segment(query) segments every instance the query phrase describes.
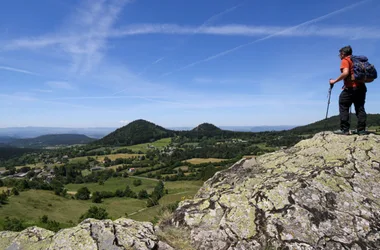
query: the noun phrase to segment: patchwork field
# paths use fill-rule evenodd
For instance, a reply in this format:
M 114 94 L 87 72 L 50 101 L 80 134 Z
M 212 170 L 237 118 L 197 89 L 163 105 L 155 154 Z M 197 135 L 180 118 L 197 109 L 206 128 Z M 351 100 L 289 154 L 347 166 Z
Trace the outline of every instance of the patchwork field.
M 42 168 L 46 165 L 59 166 L 63 164 L 45 164 L 41 162 L 34 164 L 27 164 L 23 166 L 17 166 L 14 168 L 19 169 L 23 167 L 30 167 L 31 169 L 36 168 Z
M 144 155 L 142 154 L 133 154 L 122 153 L 118 154 L 112 154 L 97 156 L 91 156 L 91 158 L 93 158 L 100 162 L 102 162 L 106 156 L 107 157 L 113 161 L 117 159 L 118 158 L 124 158 L 122 159 L 129 158 L 138 157 Z M 68 161 L 72 163 L 83 162 L 87 161 L 88 157 L 89 156 L 86 156 L 82 157 L 78 157 L 72 158 Z
M 145 155 L 143 154 L 130 154 L 124 153 L 120 153 L 118 154 L 113 154 L 98 156 L 94 157 L 96 160 L 101 162 L 102 161 L 107 157 L 111 160 L 113 161 L 117 159 L 117 158 L 121 158 L 123 159 L 137 157 Z
M 227 159 L 210 158 L 193 158 L 191 159 L 185 160 L 182 162 L 186 162 L 196 165 L 196 164 L 209 163 L 221 162 Z
M 167 146 L 171 143 L 171 138 L 164 138 L 154 142 L 148 143 L 137 144 L 132 146 L 121 147 L 116 150 L 118 150 L 126 148 L 135 151 L 133 152 L 138 152 L 140 151 L 144 153 L 145 153 L 149 150 L 149 146 L 152 146 L 159 149 L 163 148 Z
M 90 201 L 84 201 L 66 198 L 55 195 L 53 192 L 40 190 L 28 190 L 30 191 L 21 192 L 19 196 L 11 196 L 9 199 L 9 204 L 3 205 L 0 209 L 0 224 L 2 224 L 3 220 L 6 216 L 22 219 L 27 225 L 39 224 L 39 218 L 44 215 L 48 215 L 49 219 L 58 221 L 64 225 L 62 226 L 71 226 L 78 222 L 79 217 L 88 210 L 91 206 L 95 205 L 101 207 L 106 208 L 111 217 L 114 218 L 125 216 L 125 213 L 132 213 L 145 207 L 145 202 L 146 201 L 128 198 L 115 198 L 105 199 L 102 204 L 95 204 Z
M 100 185 L 97 183 L 91 183 L 73 184 L 69 184 L 65 186 L 68 191 L 71 192 L 76 192 L 79 188 L 83 187 L 87 187 L 91 192 L 100 191 L 110 191 L 114 192 L 118 189 L 124 190 L 128 184 L 134 192 L 138 192 L 143 189 L 148 190 L 146 191 L 151 192 L 157 184 L 157 180 L 153 180 L 133 177 L 123 178 L 124 177 L 119 177 L 117 178 L 111 178 L 105 181 L 104 185 Z M 133 185 L 133 181 L 137 179 L 141 179 L 142 183 L 142 185 L 136 187 Z

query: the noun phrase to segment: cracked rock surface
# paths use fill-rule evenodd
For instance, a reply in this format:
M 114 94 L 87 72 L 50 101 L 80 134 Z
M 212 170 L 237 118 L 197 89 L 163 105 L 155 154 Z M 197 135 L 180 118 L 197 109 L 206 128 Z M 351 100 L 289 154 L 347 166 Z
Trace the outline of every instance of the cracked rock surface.
M 28 228 L 19 233 L 15 232 L 0 232 L 0 249 L 9 250 L 32 250 L 36 249 L 57 250 L 61 249 L 70 250 L 91 250 L 95 249 L 104 250 L 113 250 L 134 249 L 143 250 L 147 249 L 164 250 L 173 250 L 170 246 L 163 242 L 159 241 L 152 223 L 148 222 L 138 222 L 128 219 L 122 218 L 114 221 L 110 220 L 103 220 L 87 219 L 75 227 L 61 230 L 56 233 L 43 229 L 35 227 Z
M 380 136 L 371 134 L 363 136 L 346 136 L 336 135 L 330 132 L 317 133 L 313 138 L 301 141 L 291 148 L 263 155 L 253 159 L 243 159 L 227 170 L 219 172 L 206 182 L 193 199 L 181 202 L 171 222 L 175 226 L 184 226 L 190 228 L 192 242 L 196 249 L 222 249 L 226 250 L 265 249 L 380 249 Z

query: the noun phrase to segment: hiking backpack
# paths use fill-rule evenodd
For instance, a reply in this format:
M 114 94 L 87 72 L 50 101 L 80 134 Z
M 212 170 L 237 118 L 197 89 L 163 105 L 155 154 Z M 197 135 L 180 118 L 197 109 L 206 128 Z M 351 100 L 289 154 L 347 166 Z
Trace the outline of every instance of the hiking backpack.
M 365 56 L 353 56 L 352 54 L 351 59 L 352 63 L 351 76 L 351 80 L 354 81 L 369 83 L 370 82 L 377 78 L 377 73 L 376 69 L 373 65 L 368 62 L 368 58 Z

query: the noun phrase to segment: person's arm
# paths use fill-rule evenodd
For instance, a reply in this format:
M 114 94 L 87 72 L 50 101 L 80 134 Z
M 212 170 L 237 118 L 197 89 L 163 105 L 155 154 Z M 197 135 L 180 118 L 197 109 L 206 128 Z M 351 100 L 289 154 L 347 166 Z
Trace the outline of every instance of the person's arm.
M 335 80 L 333 79 L 330 80 L 330 84 L 334 84 L 346 78 L 349 74 L 349 68 L 343 68 L 343 71 L 340 76 L 336 79 Z

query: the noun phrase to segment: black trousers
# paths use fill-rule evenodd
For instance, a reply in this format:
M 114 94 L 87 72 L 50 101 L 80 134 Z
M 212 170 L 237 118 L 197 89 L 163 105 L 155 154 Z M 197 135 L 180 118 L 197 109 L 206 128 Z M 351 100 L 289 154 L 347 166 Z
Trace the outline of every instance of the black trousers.
M 341 130 L 348 131 L 350 128 L 349 113 L 349 109 L 353 103 L 355 108 L 355 113 L 358 121 L 357 126 L 357 131 L 365 130 L 366 126 L 367 115 L 364 106 L 366 97 L 367 87 L 363 84 L 362 86 L 355 88 L 347 88 L 342 91 L 339 97 L 340 124 Z

